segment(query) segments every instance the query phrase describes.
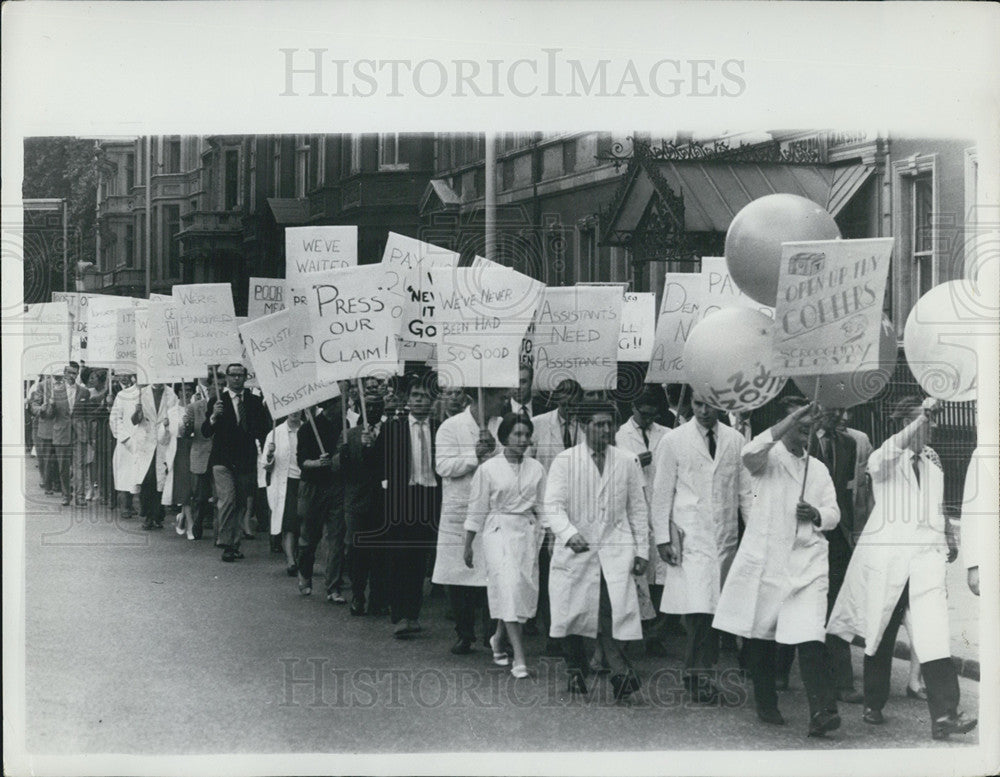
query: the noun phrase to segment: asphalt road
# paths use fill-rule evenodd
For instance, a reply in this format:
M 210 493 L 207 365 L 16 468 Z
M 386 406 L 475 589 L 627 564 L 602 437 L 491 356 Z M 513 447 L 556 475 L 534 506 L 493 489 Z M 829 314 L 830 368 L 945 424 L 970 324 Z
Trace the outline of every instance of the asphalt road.
M 758 723 L 731 654 L 723 654 L 721 681 L 733 706 L 711 708 L 686 704 L 679 684 L 680 639 L 670 641 L 673 658 L 637 660 L 644 689 L 629 703 L 614 704 L 607 679 L 597 682 L 588 700 L 566 694 L 562 661 L 540 658 L 542 637 L 528 640 L 532 679 L 515 680 L 480 647 L 470 656 L 451 656 L 452 624 L 445 619 L 443 595 L 426 600 L 422 635 L 410 641 L 393 640 L 388 617 L 351 617 L 346 606 L 329 605 L 319 594 L 303 598 L 264 538 L 244 543 L 245 561 L 225 565 L 209 539 L 191 543 L 171 530 L 142 532 L 137 521 L 115 522 L 117 514 L 101 507 L 62 508 L 56 497 L 38 497 L 29 503 L 26 530 L 26 666 L 27 750 L 34 754 L 108 753 L 181 754 L 314 752 L 525 751 L 764 749 L 826 749 L 941 746 L 930 739 L 926 704 L 904 698 L 907 664 L 897 660 L 885 727 L 863 725 L 860 706 L 842 705 L 843 727 L 826 739 L 806 739 L 806 701 L 796 671 L 779 704 L 790 725 L 775 728 Z M 978 682 L 961 679 L 963 708 L 974 715 L 978 709 Z M 955 748 L 978 741 L 976 731 L 945 746 Z M 859 682 L 861 653 L 853 648 Z

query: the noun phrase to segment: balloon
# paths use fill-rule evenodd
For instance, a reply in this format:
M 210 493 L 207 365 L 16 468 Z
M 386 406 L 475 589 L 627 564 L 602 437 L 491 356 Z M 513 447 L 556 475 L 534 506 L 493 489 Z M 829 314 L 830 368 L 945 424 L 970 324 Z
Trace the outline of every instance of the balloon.
M 771 328 L 774 322 L 764 314 L 751 308 L 724 308 L 706 317 L 693 327 L 686 340 L 683 352 L 684 370 L 694 393 L 716 408 L 731 412 L 752 410 L 765 404 L 777 395 L 786 383 L 786 378 L 776 375 L 769 367 L 773 359 Z
M 776 305 L 782 242 L 830 240 L 841 238 L 840 232 L 832 216 L 823 208 L 811 200 L 797 195 L 783 193 L 768 195 L 754 200 L 740 210 L 730 224 L 725 241 L 725 256 L 730 274 L 739 289 L 759 303 L 770 306 Z
M 877 357 L 864 362 L 853 371 L 818 376 L 820 381 L 817 401 L 826 408 L 847 408 L 870 400 L 883 390 L 891 379 L 897 362 L 897 342 L 894 328 L 890 320 L 883 314 Z M 792 379 L 804 396 L 811 398 L 816 394 L 816 384 L 817 376 L 799 376 Z
M 977 346 L 983 343 L 977 332 L 984 323 L 980 313 L 984 305 L 973 284 L 963 279 L 939 284 L 922 296 L 911 310 L 904 329 L 904 348 L 909 368 L 923 390 L 934 398 L 959 402 L 976 400 L 977 358 Z

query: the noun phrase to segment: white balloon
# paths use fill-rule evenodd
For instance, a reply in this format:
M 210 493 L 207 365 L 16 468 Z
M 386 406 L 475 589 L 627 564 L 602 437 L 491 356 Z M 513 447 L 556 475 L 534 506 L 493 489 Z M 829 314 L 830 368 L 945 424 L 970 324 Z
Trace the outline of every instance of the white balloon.
M 786 378 L 775 374 L 770 367 L 773 357 L 771 328 L 774 322 L 760 311 L 747 308 L 723 308 L 706 317 L 691 330 L 686 341 L 683 353 L 684 370 L 694 393 L 712 406 L 729 412 L 748 411 L 762 406 L 776 396 L 785 384 Z
M 904 351 L 909 368 L 921 387 L 928 395 L 941 400 L 962 402 L 976 399 L 977 363 L 977 349 L 984 320 L 981 314 L 983 302 L 977 293 L 975 285 L 965 280 L 955 280 L 936 286 L 919 299 L 910 312 L 904 330 Z

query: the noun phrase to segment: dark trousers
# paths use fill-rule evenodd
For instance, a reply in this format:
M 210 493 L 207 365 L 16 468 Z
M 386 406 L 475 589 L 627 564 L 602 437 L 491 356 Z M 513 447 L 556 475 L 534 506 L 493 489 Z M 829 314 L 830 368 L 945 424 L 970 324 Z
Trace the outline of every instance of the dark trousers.
M 72 488 L 73 444 L 59 445 L 53 444 L 53 451 L 54 469 L 58 484 L 64 499 L 72 499 Z
M 811 641 L 789 646 L 798 651 L 801 676 L 806 690 L 811 715 L 826 709 L 836 709 L 835 693 L 830 684 L 824 642 Z M 748 671 L 753 682 L 755 702 L 758 709 L 775 710 L 777 706 L 776 677 L 778 644 L 772 640 L 748 639 L 745 643 L 745 655 Z
M 552 538 L 550 532 L 546 531 L 539 548 L 539 592 L 535 618 L 533 620 L 537 625 L 540 632 L 544 634 L 548 634 L 551 621 L 548 587 L 549 573 L 551 561 L 551 546 Z
M 140 513 L 145 519 L 146 526 L 156 523 L 162 523 L 164 518 L 164 511 L 161 501 L 162 493 L 157 490 L 156 459 L 154 454 L 141 484 L 139 496 L 140 502 Z
M 448 591 L 450 604 L 455 620 L 455 629 L 459 639 L 470 643 L 475 642 L 475 623 L 477 609 L 481 616 L 484 641 L 492 636 L 494 629 L 489 614 L 485 587 L 453 585 L 448 585 Z
M 864 658 L 864 705 L 880 711 L 884 707 L 889 695 L 891 668 L 897 633 L 908 605 L 908 583 L 904 588 L 891 616 L 875 654 Z M 921 663 L 921 670 L 926 687 L 929 712 L 933 720 L 955 713 L 958 707 L 960 695 L 956 669 L 950 657 Z
M 352 510 L 345 512 L 347 536 L 346 559 L 353 600 L 356 607 L 362 608 L 368 600 L 372 611 L 376 611 L 386 606 L 388 598 L 386 587 L 386 550 L 383 546 L 372 544 L 370 532 L 366 538 L 366 529 L 372 526 L 383 511 L 381 505 L 370 512 Z M 370 588 L 370 598 L 365 595 Z
M 383 531 L 377 532 L 372 542 L 384 545 L 387 570 L 387 588 L 392 622 L 418 619 L 422 604 L 424 583 L 429 555 L 435 546 L 440 508 L 440 489 L 414 485 L 407 487 L 402 504 L 395 504 L 390 500 L 385 507 L 386 526 Z
M 298 543 L 298 564 L 300 577 L 311 583 L 317 547 L 332 521 L 335 507 L 334 502 L 334 487 L 330 484 L 300 481 L 298 498 L 299 502 L 298 510 L 301 522 Z
M 192 473 L 192 493 L 191 497 L 192 513 L 192 534 L 197 539 L 202 539 L 206 518 L 211 522 L 211 516 L 212 506 L 209 500 L 212 496 L 213 489 L 211 469 L 203 473 Z
M 644 641 L 648 643 L 663 642 L 666 636 L 668 624 L 668 615 L 659 611 L 664 589 L 664 585 L 650 584 L 649 589 L 651 601 L 656 612 L 655 617 L 650 621 L 643 622 Z M 655 564 L 655 558 L 649 562 Z
M 43 489 L 51 491 L 59 490 L 59 473 L 56 455 L 56 451 L 51 438 L 36 438 L 36 450 Z
M 851 556 L 852 550 L 847 540 L 839 529 L 827 533 L 829 558 L 829 580 L 827 618 L 832 610 L 844 581 Z M 826 648 L 833 686 L 837 691 L 854 691 L 854 676 L 849 643 L 836 635 L 828 634 L 826 640 Z
M 623 675 L 632 671 L 632 665 L 625 652 L 625 643 L 613 638 L 613 624 L 611 604 L 605 580 L 602 572 L 601 578 L 598 617 L 598 630 L 597 641 L 610 668 L 613 675 Z M 567 664 L 570 671 L 586 675 L 589 670 L 589 662 L 583 637 L 579 635 L 568 635 L 564 640 Z
M 215 464 L 212 468 L 212 475 L 217 505 L 217 542 L 227 548 L 238 549 L 242 538 L 242 524 L 244 515 L 248 507 L 248 501 L 256 485 L 256 473 L 239 471 Z
M 683 615 L 683 622 L 686 632 L 684 665 L 686 673 L 694 679 L 701 675 L 705 675 L 718 662 L 719 648 L 719 633 L 712 629 L 713 614 L 707 613 L 691 613 Z
M 327 594 L 338 592 L 347 585 L 348 573 L 346 561 L 346 548 L 347 534 L 344 510 L 344 491 L 342 482 L 338 482 L 332 488 L 330 496 L 331 509 L 324 530 L 324 536 L 326 541 L 325 589 Z

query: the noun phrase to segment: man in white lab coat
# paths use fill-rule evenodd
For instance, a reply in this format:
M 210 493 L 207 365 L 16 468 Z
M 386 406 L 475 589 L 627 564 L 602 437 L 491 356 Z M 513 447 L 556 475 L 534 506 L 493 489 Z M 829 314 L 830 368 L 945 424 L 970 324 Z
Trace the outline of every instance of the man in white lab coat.
M 546 486 L 544 520 L 555 537 L 549 584 L 551 615 L 550 636 L 565 639 L 571 690 L 587 693 L 585 678 L 589 668 L 583 638 L 597 638 L 613 673 L 611 679 L 616 699 L 624 698 L 639 688 L 639 682 L 624 652 L 622 641 L 642 639 L 637 589 L 632 577 L 646 574 L 648 547 L 648 512 L 641 469 L 635 455 L 611 445 L 615 427 L 613 406 L 599 402 L 579 409 L 579 420 L 585 424 L 585 440 L 553 459 Z
M 989 520 L 996 524 L 997 516 L 998 472 L 997 453 L 995 449 L 991 452 L 987 446 L 981 445 L 974 450 L 969 463 L 964 484 L 963 501 L 961 520 L 961 551 L 967 571 L 967 582 L 972 594 L 980 596 L 979 569 L 981 550 L 990 540 L 983 530 Z
M 786 397 L 781 403 L 784 418 L 743 447 L 742 459 L 751 476 L 752 499 L 745 532 L 719 598 L 713 627 L 745 638 L 745 658 L 753 684 L 757 715 L 762 722 L 781 725 L 785 722 L 777 708 L 776 679 L 776 643 L 796 646 L 810 710 L 809 736 L 820 736 L 841 726 L 827 661 L 824 641 L 828 582 L 828 548 L 824 532 L 833 529 L 840 520 L 835 489 L 826 467 L 807 453 L 812 427 L 809 413 L 815 408 L 800 397 Z
M 958 711 L 960 696 L 956 670 L 951 658 L 945 564 L 956 559 L 958 550 L 949 544 L 947 521 L 942 511 L 944 496 L 944 474 L 937 456 L 927 445 L 941 405 L 937 400 L 910 396 L 898 401 L 892 415 L 902 428 L 869 457 L 869 468 L 876 505 L 858 542 L 828 624 L 828 631 L 848 641 L 856 635 L 865 638 L 863 722 L 875 725 L 885 723 L 882 710 L 888 698 L 893 654 L 897 632 L 908 606 L 911 614 L 913 650 L 920 659 L 931 719 L 931 737 L 945 740 L 952 734 L 967 734 L 978 722 Z
M 134 484 L 139 487 L 141 517 L 145 518 L 142 529 L 158 529 L 163 527 L 163 509 L 161 498 L 165 483 L 169 436 L 166 432 L 169 411 L 179 403 L 172 389 L 158 383 L 141 387 L 136 404 L 130 416 L 132 427 L 131 448 L 133 453 L 134 473 Z
M 723 584 L 737 549 L 738 510 L 748 514 L 752 500 L 749 475 L 743 468 L 740 454 L 745 441 L 739 432 L 719 422 L 719 412 L 696 394 L 692 399 L 693 419 L 668 434 L 657 448 L 651 510 L 651 518 L 658 554 L 667 565 L 660 608 L 663 613 L 682 615 L 686 632 L 685 659 L 685 684 L 696 702 L 715 704 L 719 692 L 709 676 L 718 658 L 718 635 L 712 629 L 712 620 Z

